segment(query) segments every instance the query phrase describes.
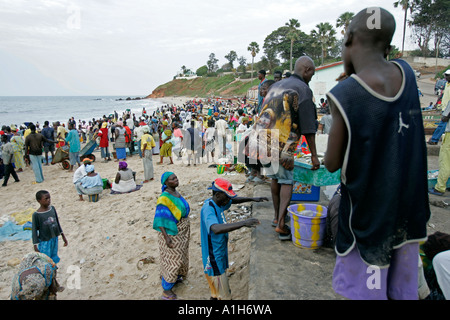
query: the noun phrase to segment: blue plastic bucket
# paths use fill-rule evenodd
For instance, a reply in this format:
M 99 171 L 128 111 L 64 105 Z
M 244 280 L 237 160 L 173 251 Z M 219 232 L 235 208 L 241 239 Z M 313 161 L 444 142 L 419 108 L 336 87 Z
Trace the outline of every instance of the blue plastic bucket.
M 316 249 L 322 246 L 326 231 L 326 227 L 327 207 L 315 204 L 295 204 L 288 207 L 288 211 L 291 218 L 291 231 L 293 244 L 301 248 Z

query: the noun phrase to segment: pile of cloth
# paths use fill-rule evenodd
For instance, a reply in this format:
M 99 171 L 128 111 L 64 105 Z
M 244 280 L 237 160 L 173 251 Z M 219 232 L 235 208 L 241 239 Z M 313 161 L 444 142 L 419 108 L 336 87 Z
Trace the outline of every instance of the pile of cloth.
M 32 222 L 32 215 L 36 209 L 32 208 L 21 211 L 15 212 L 9 215 L 1 216 L 2 225 L 0 227 L 0 242 L 5 241 L 10 241 L 25 240 L 23 241 L 31 240 L 32 236 L 31 230 Z

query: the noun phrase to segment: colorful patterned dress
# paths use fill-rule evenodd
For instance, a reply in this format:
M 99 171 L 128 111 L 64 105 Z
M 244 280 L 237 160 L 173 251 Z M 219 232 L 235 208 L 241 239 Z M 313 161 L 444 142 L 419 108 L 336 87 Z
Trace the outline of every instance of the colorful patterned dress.
M 189 204 L 182 196 L 176 197 L 165 190 L 158 199 L 153 224 L 153 228 L 158 232 L 158 241 L 160 253 L 161 276 L 162 284 L 164 290 L 170 290 L 175 284 L 180 277 L 186 277 L 189 269 L 189 251 L 190 229 L 190 223 L 188 217 L 190 210 Z M 161 231 L 160 227 L 164 228 L 174 244 L 174 248 L 169 248 L 166 243 L 164 236 Z

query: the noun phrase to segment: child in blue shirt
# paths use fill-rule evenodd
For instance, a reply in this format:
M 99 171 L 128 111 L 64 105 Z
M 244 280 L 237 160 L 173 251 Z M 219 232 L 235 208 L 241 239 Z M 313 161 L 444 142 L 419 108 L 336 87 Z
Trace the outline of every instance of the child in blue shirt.
M 207 278 L 211 291 L 211 300 L 224 299 L 231 299 L 231 292 L 228 283 L 228 279 L 226 275 L 226 270 L 228 267 L 228 233 L 243 227 L 252 227 L 260 223 L 257 219 L 253 218 L 233 223 L 227 223 L 224 213 L 233 204 L 237 204 L 252 201 L 260 202 L 269 200 L 265 197 L 251 198 L 238 198 L 236 193 L 232 190 L 232 186 L 230 182 L 221 178 L 217 178 L 212 184 L 213 196 L 205 201 L 201 210 L 201 236 L 202 258 L 205 276 Z

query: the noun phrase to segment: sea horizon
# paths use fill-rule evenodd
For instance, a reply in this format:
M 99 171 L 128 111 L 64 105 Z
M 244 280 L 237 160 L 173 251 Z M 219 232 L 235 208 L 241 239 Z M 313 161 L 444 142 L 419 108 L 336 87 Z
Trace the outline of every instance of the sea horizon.
M 139 96 L 127 95 L 72 95 L 68 96 L 58 95 L 51 96 L 47 95 L 37 96 L 33 95 L 27 96 L 23 95 L 21 96 L 0 96 L 0 126 L 4 125 L 9 126 L 13 125 L 18 126 L 27 122 L 39 123 L 41 129 L 45 121 L 53 122 L 58 121 L 65 124 L 73 116 L 78 124 L 78 120 L 89 122 L 93 119 L 98 119 L 116 112 L 121 116 L 124 112 L 128 110 L 137 117 L 141 116 L 144 107 L 148 113 L 151 113 L 159 107 L 165 104 L 162 101 L 155 99 Z

